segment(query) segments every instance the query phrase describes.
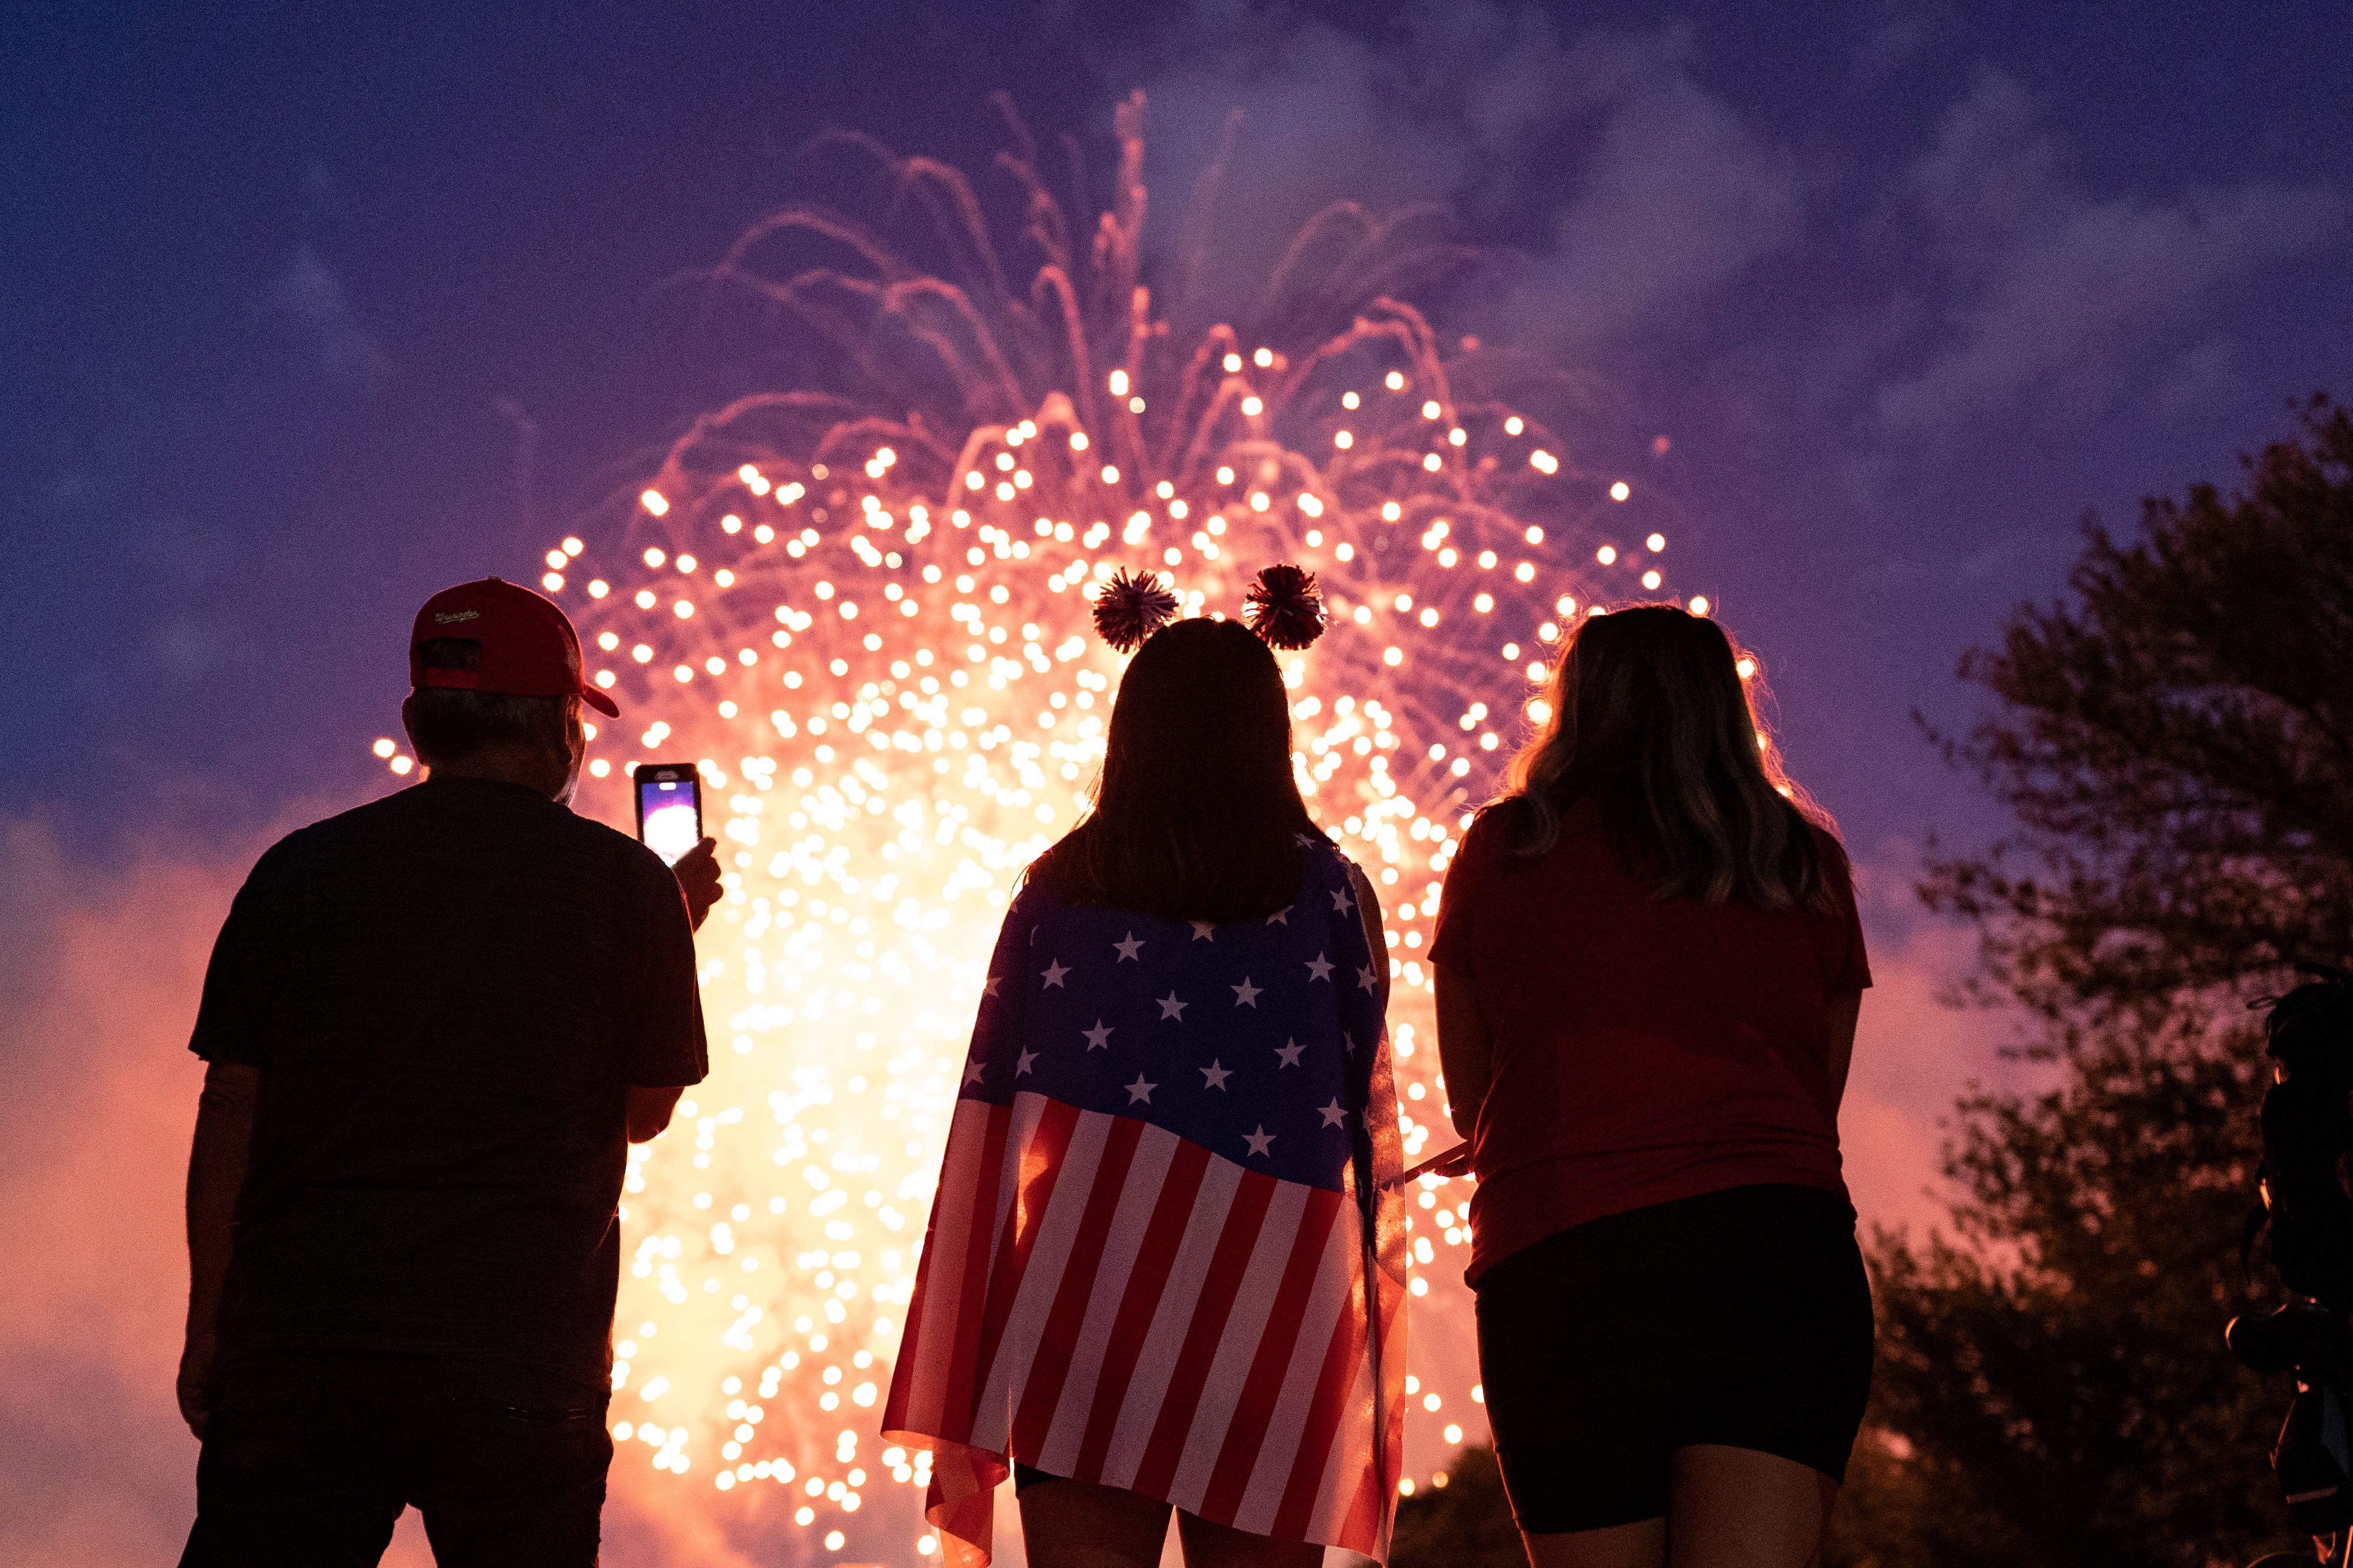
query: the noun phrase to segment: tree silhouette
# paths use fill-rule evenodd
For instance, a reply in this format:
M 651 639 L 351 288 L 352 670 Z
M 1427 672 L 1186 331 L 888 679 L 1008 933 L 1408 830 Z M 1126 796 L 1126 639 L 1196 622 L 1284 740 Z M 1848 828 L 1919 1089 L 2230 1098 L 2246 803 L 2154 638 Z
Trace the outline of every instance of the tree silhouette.
M 2242 1273 L 2237 1244 L 2261 1152 L 2253 1115 L 2268 1071 L 2245 1003 L 2286 986 L 2295 960 L 2342 958 L 2353 942 L 2353 418 L 2317 396 L 2301 410 L 2301 431 L 2246 461 L 2246 489 L 2228 499 L 2210 484 L 2145 503 L 2141 539 L 2121 543 L 2091 523 L 2065 603 L 2015 610 L 1997 647 L 1969 653 L 1959 673 L 1991 694 L 1996 707 L 1965 739 L 1940 742 L 1949 761 L 1973 770 L 2017 819 L 2018 832 L 1978 854 L 1933 857 L 1920 891 L 1929 906 L 1972 920 L 1983 938 L 1979 991 L 2022 1004 L 2043 1027 L 2032 1055 L 2055 1065 L 2056 1087 L 2031 1096 L 1975 1095 L 1960 1103 L 1946 1168 L 1959 1188 L 1951 1237 L 1877 1235 L 1873 1249 L 1883 1349 L 1873 1407 L 1831 1562 L 1841 1564 L 2209 1564 L 2294 1540 L 2264 1459 L 2287 1390 L 2237 1368 L 2218 1336 L 2232 1313 L 2270 1294 L 2263 1271 Z

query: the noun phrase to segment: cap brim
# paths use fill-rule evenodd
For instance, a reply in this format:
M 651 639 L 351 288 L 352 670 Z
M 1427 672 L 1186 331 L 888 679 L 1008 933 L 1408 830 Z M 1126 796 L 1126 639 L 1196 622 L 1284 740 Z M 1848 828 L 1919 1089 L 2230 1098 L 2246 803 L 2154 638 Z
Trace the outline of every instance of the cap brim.
M 620 710 L 613 699 L 599 689 L 584 686 L 580 693 L 582 700 L 609 718 L 617 718 Z

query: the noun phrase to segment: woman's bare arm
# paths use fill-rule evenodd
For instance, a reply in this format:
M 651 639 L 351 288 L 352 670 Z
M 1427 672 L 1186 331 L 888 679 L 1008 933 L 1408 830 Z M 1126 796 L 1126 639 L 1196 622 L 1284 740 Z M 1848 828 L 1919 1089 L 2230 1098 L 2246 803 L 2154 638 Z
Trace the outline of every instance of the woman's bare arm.
M 1449 1115 L 1457 1132 L 1467 1140 L 1472 1134 L 1493 1079 L 1492 1040 L 1478 1008 L 1472 979 L 1468 975 L 1440 963 L 1435 969 L 1439 1044 Z
M 1850 1070 L 1862 997 L 1862 993 L 1830 998 L 1826 1058 L 1834 1110 L 1841 1103 Z

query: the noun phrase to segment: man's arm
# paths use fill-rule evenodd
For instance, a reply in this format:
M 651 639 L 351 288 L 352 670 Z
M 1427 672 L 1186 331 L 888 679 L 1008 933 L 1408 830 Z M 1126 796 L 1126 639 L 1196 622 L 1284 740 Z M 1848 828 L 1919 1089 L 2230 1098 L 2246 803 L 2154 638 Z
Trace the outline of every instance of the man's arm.
M 626 1089 L 627 1134 L 628 1142 L 635 1143 L 649 1142 L 666 1129 L 683 1091 L 682 1087 L 631 1087 Z
M 255 1067 L 216 1061 L 207 1067 L 193 1139 L 185 1198 L 190 1270 L 190 1292 L 185 1347 L 177 1382 L 179 1408 L 191 1429 L 201 1440 L 207 1424 L 220 1314 L 234 1242 L 235 1216 L 249 1159 L 260 1073 Z

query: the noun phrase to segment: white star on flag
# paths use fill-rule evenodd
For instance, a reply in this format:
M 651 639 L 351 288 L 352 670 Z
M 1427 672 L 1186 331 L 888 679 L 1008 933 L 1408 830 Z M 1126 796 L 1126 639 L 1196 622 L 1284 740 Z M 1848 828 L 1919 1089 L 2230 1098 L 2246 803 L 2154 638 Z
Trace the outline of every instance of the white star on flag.
M 1204 921 L 1194 921 L 1189 922 L 1193 930 L 1195 941 L 1213 941 L 1214 922 Z
M 1017 1077 L 1030 1074 L 1037 1052 L 1024 1050 L 1020 1055 L 1017 1068 Z
M 1358 973 L 1359 984 L 1365 990 L 1371 991 L 1376 989 L 1377 984 L 1374 969 L 1368 966 L 1361 968 Z
M 1275 1136 L 1265 1132 L 1261 1122 L 1253 1133 L 1245 1135 L 1245 1141 L 1250 1144 L 1250 1155 L 1271 1157 L 1269 1148 Z
M 1295 833 L 1294 837 L 1295 842 L 1302 847 L 1310 847 L 1314 846 L 1318 841 L 1314 836 L 1304 833 Z
M 1205 1089 L 1217 1089 L 1222 1090 L 1225 1079 L 1232 1075 L 1229 1069 L 1223 1069 L 1219 1062 L 1214 1059 L 1209 1067 L 1200 1069 L 1205 1079 Z
M 1288 1040 L 1285 1047 L 1276 1048 L 1276 1053 L 1281 1059 L 1278 1067 L 1296 1067 L 1300 1065 L 1299 1057 L 1303 1048 L 1296 1042 L 1295 1037 Z
M 984 1065 L 979 1059 L 968 1060 L 964 1071 L 963 1085 L 966 1087 L 981 1082 L 984 1073 Z
M 1119 954 L 1119 962 L 1137 960 L 1140 950 L 1145 943 L 1144 939 L 1135 939 L 1131 929 L 1125 940 L 1113 944 Z
M 1326 954 L 1319 952 L 1318 958 L 1306 963 L 1305 967 L 1309 970 L 1311 981 L 1328 981 L 1335 967 Z
M 1270 925 L 1281 924 L 1287 927 L 1288 915 L 1292 910 L 1287 907 L 1269 916 L 1266 923 Z
M 1161 1021 L 1172 1020 L 1181 1021 L 1181 1014 L 1188 1005 L 1177 999 L 1176 993 L 1172 990 L 1168 996 L 1155 1000 L 1162 1010 Z
M 985 981 L 983 989 L 985 996 L 995 997 L 998 994 L 999 976 L 991 974 Z
M 1139 1102 L 1149 1103 L 1151 1093 L 1158 1085 L 1146 1081 L 1140 1073 L 1138 1078 L 1134 1084 L 1125 1086 L 1132 1104 Z
M 1088 1050 L 1106 1049 L 1108 1037 L 1113 1031 L 1113 1026 L 1105 1026 L 1099 1016 L 1095 1028 L 1081 1031 L 1088 1040 Z
M 1071 971 L 1066 966 L 1062 966 L 1056 961 L 1050 963 L 1048 968 L 1041 972 L 1044 983 L 1044 988 L 1062 988 L 1065 976 Z
M 1324 1127 L 1344 1127 L 1348 1113 L 1335 1098 L 1325 1108 L 1320 1108 L 1320 1113 L 1324 1119 Z
M 1335 890 L 1331 895 L 1335 912 L 1345 912 L 1354 906 L 1346 890 Z
M 1237 1006 L 1249 1006 L 1254 1009 L 1257 996 L 1261 994 L 1261 988 L 1256 988 L 1247 975 L 1240 984 L 1230 987 L 1237 993 Z

